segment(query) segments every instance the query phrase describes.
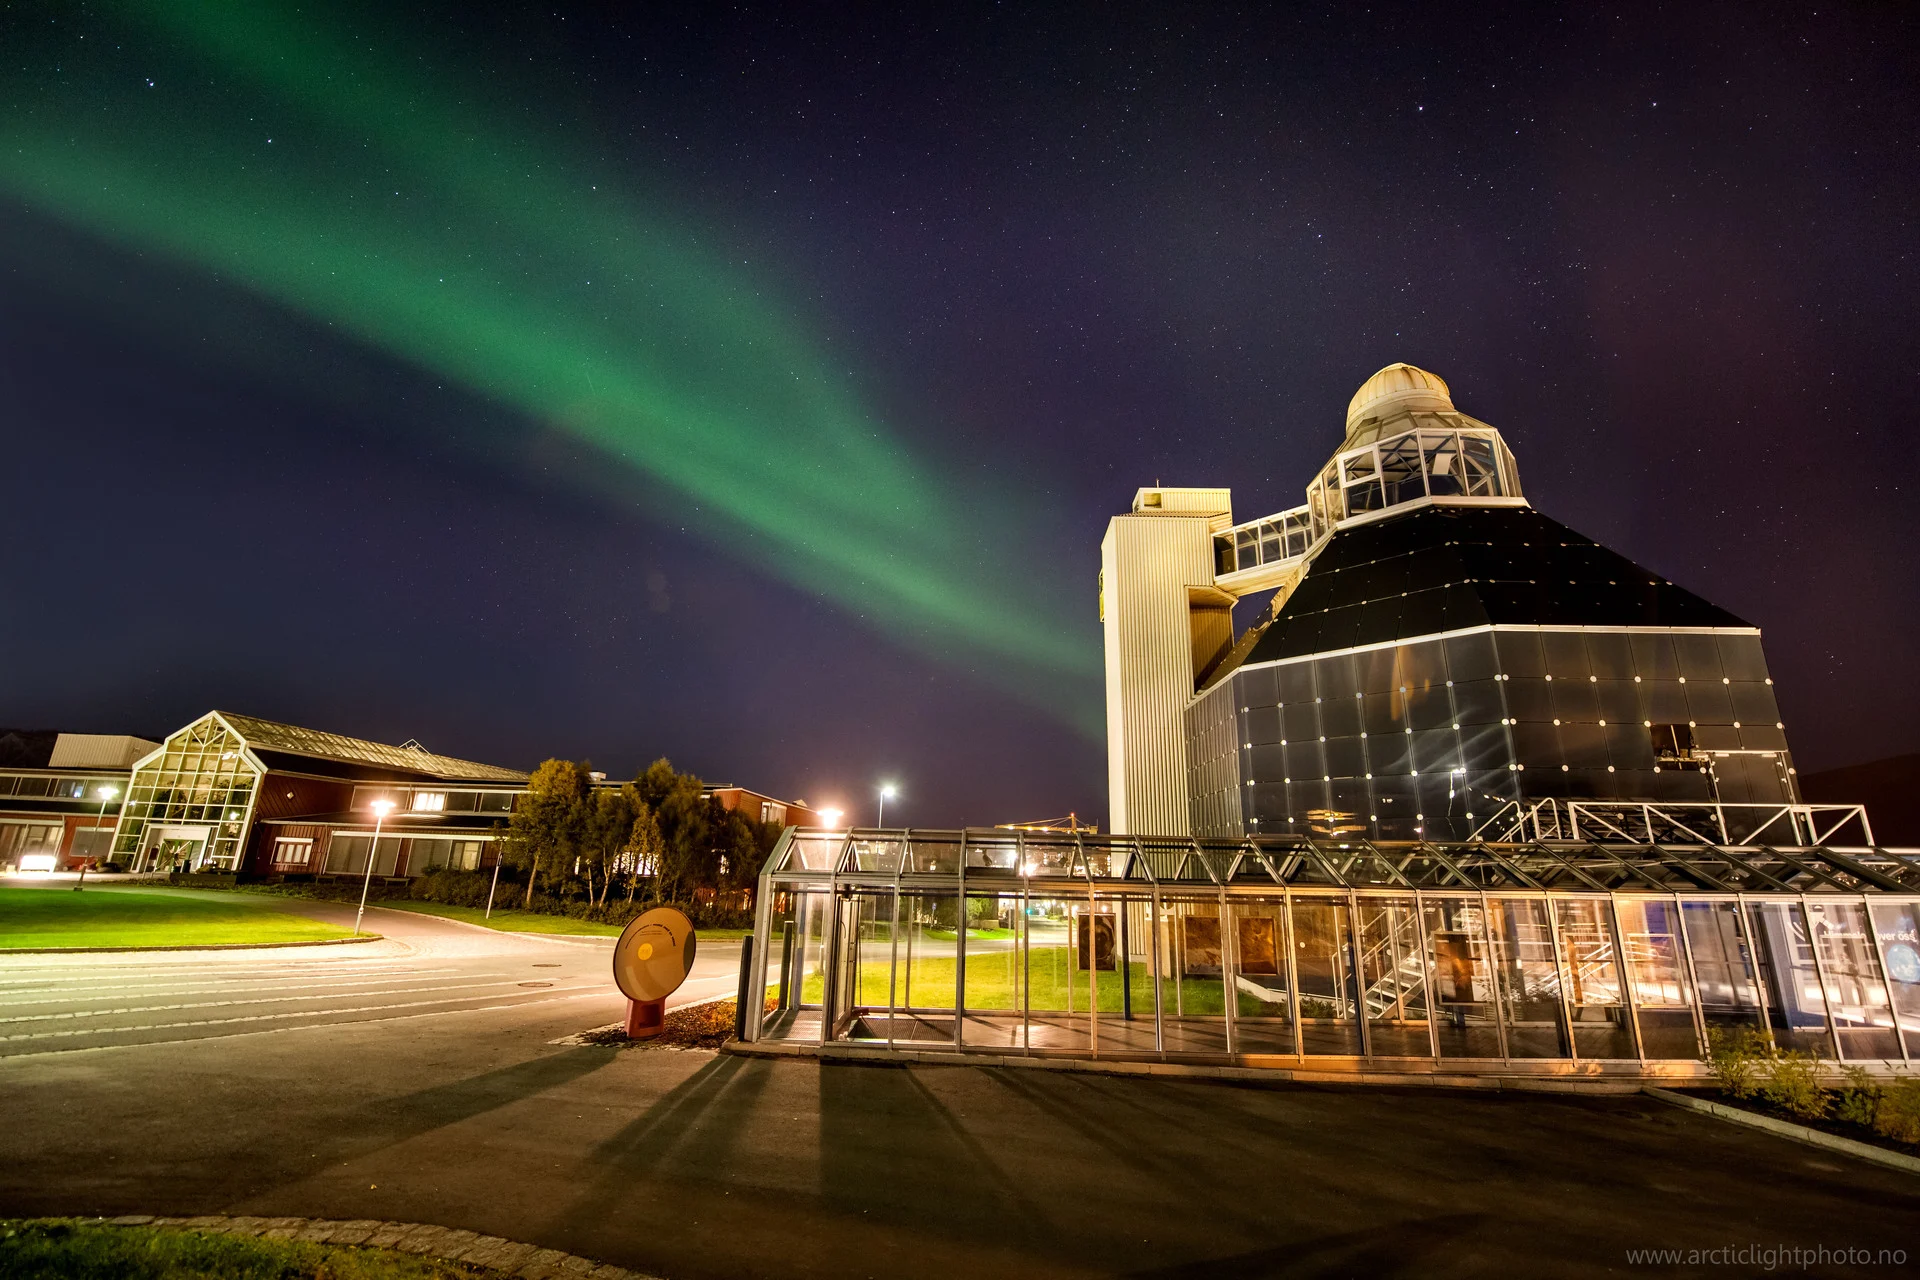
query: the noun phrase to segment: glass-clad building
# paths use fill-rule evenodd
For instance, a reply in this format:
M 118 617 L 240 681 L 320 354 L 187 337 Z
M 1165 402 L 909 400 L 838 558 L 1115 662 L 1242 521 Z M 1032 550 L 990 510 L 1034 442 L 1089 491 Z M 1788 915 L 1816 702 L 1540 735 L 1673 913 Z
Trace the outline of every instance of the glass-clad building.
M 791 828 L 762 871 L 750 982 L 769 993 L 765 1011 L 747 1010 L 746 1039 L 757 1044 L 879 1052 L 930 1051 L 1344 1070 L 1635 1077 L 1697 1075 L 1717 1030 L 1768 1028 L 1777 1044 L 1877 1070 L 1901 1069 L 1920 1055 L 1920 852 L 1823 846 L 1674 844 L 1589 839 L 1498 843 L 1276 837 L 1165 839 L 994 830 L 824 832 Z

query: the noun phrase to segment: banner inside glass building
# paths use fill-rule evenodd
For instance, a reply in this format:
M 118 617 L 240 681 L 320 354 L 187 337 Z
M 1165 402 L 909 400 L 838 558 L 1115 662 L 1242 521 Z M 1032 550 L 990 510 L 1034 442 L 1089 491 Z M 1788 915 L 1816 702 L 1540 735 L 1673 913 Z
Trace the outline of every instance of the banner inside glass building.
M 767 1043 L 1371 1070 L 1524 1074 L 1681 1075 L 1699 1072 L 1715 1032 L 1767 1028 L 1778 1046 L 1889 1069 L 1920 1053 L 1920 854 L 1864 847 L 1683 845 L 1606 840 L 1444 843 L 1292 838 L 1160 839 L 996 830 L 827 832 L 791 829 L 762 873 L 752 973 L 768 993 L 765 1010 L 748 1010 L 746 1039 Z

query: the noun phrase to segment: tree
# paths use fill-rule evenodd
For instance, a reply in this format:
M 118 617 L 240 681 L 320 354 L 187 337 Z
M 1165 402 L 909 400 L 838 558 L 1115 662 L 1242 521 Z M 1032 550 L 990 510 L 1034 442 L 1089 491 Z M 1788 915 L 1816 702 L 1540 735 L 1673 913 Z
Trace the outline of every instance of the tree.
M 595 901 L 594 874 L 596 867 L 600 873 L 599 905 L 604 905 L 616 862 L 631 840 L 635 823 L 635 805 L 638 797 L 630 786 L 617 790 L 597 788 L 590 793 L 585 807 L 583 860 L 587 868 L 589 902 Z
M 505 838 L 501 842 L 501 856 L 508 865 L 529 871 L 524 905 L 530 909 L 537 875 L 545 868 L 550 875 L 579 854 L 586 834 L 587 800 L 591 787 L 589 772 L 580 764 L 560 759 L 550 759 L 541 764 L 531 777 L 526 795 L 512 813 Z
M 664 757 L 652 763 L 633 782 L 642 801 L 652 810 L 661 839 L 655 882 L 656 897 L 663 901 L 679 901 L 699 883 L 701 867 L 709 854 L 710 824 L 702 783 L 695 775 L 677 773 Z
M 635 888 L 641 875 L 657 877 L 661 868 L 665 845 L 653 808 L 638 797 L 638 790 L 631 784 L 622 790 L 631 791 L 634 816 L 625 852 L 629 855 L 628 902 L 633 900 Z

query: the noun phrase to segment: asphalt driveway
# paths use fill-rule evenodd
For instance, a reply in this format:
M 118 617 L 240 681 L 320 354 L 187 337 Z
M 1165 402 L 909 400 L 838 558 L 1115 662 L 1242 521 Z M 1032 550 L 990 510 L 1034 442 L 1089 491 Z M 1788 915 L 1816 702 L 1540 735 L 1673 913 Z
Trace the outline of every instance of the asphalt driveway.
M 1920 1179 L 1665 1107 L 1648 1099 L 1465 1094 L 1363 1087 L 1257 1087 L 961 1067 L 881 1067 L 738 1059 L 692 1051 L 571 1047 L 551 1042 L 619 1016 L 601 945 L 481 935 L 426 918 L 380 919 L 395 954 L 364 959 L 455 974 L 355 974 L 361 996 L 335 1003 L 319 960 L 220 986 L 259 1014 L 299 1011 L 277 995 L 321 995 L 306 1005 L 358 1009 L 372 987 L 504 981 L 499 991 L 414 993 L 405 999 L 446 1002 L 405 1009 L 0 1044 L 0 1214 L 221 1213 L 419 1220 L 537 1243 L 671 1277 L 940 1276 L 1588 1275 L 1659 1272 L 1629 1263 L 1628 1249 L 1780 1245 L 1893 1248 L 1920 1259 Z M 196 975 L 115 955 L 47 972 L 18 957 L 0 971 L 0 1017 L 172 1002 L 131 988 Z M 737 950 L 703 947 L 703 984 L 730 991 Z M 199 1013 L 124 1014 L 188 1022 Z

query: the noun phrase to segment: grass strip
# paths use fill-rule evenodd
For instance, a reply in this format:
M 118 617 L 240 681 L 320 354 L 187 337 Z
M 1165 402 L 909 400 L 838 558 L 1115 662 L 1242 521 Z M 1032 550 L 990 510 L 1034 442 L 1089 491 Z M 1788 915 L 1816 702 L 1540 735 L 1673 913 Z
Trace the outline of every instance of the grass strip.
M 265 903 L 156 888 L 88 887 L 76 893 L 68 884 L 43 888 L 0 888 L 0 950 L 57 947 L 199 946 L 323 941 L 351 936 L 351 930 L 280 909 Z
M 188 1230 L 111 1226 L 77 1220 L 0 1220 L 0 1280 L 208 1280 L 214 1276 L 226 1280 L 472 1280 L 492 1274 L 478 1268 L 387 1250 L 197 1232 Z
M 496 906 L 489 919 L 483 908 L 407 899 L 403 900 L 380 900 L 371 905 L 465 922 L 505 932 L 559 935 L 617 937 L 622 931 L 622 927 L 561 916 Z M 699 939 L 716 941 L 735 940 L 751 935 L 751 929 L 735 928 L 700 928 L 695 931 Z

